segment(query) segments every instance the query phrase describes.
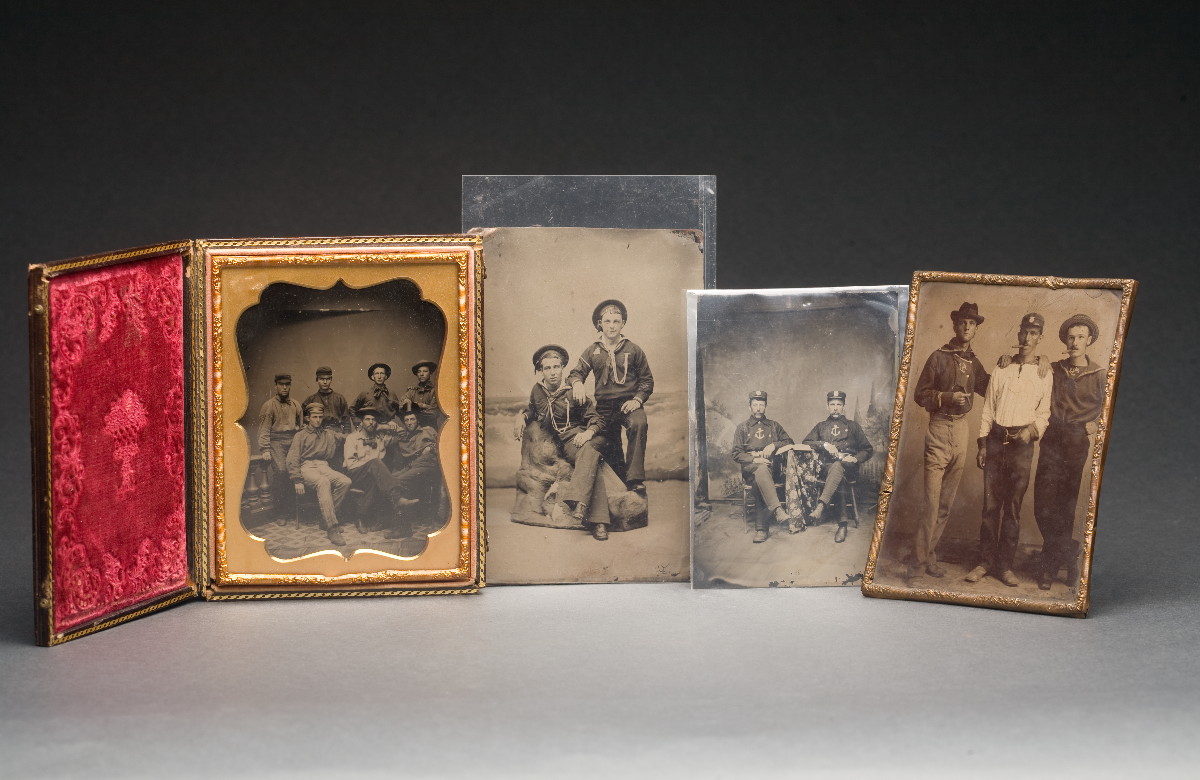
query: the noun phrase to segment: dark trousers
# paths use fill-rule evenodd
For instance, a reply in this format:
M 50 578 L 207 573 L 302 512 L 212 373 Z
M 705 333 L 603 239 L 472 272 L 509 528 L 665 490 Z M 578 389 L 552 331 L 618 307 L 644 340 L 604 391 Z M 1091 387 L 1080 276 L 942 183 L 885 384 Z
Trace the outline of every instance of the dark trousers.
M 848 464 L 839 460 L 828 464 L 825 468 L 825 484 L 818 500 L 825 503 L 827 507 L 831 506 L 833 501 L 844 481 L 848 478 L 853 479 L 857 472 L 857 464 Z
M 577 447 L 573 441 L 576 435 L 583 433 L 585 429 L 581 427 L 574 427 L 559 435 L 564 457 L 574 468 L 568 484 L 560 491 L 560 499 L 582 503 L 590 507 L 593 502 L 593 494 L 601 460 L 601 454 L 607 446 L 607 439 L 602 435 L 595 435 L 581 447 Z
M 373 507 L 382 497 L 386 497 L 393 510 L 392 522 L 385 525 L 398 526 L 401 513 L 398 499 L 403 498 L 403 491 L 385 464 L 379 459 L 374 459 L 348 471 L 348 474 L 353 482 L 353 487 L 363 491 L 361 507 L 364 512 Z
M 769 527 L 770 517 L 781 505 L 774 481 L 771 463 L 753 463 L 741 465 L 744 481 L 752 482 L 762 499 L 764 505 L 769 512 L 765 515 L 761 512 L 756 513 L 755 520 L 756 530 L 765 530 Z
M 985 440 L 986 463 L 984 471 L 984 503 L 980 534 L 979 556 L 981 564 L 995 575 L 1012 569 L 1020 528 L 1020 509 L 1029 484 L 1034 444 L 1006 436 L 1002 428 L 995 425 Z
M 402 497 L 422 499 L 426 498 L 436 479 L 440 478 L 440 470 L 439 465 L 432 455 L 426 454 L 418 457 L 392 474 L 393 482 Z
M 440 430 L 449 417 L 438 407 L 436 406 L 429 409 L 417 409 L 417 415 L 419 426 L 433 428 L 436 432 Z
M 1063 566 L 1069 564 L 1079 553 L 1079 544 L 1073 538 L 1078 496 L 1084 469 L 1090 455 L 1090 444 L 1085 424 L 1056 424 L 1052 422 L 1043 437 L 1035 479 L 1034 510 L 1036 520 L 1043 539 L 1042 568 L 1053 576 Z
M 295 496 L 293 484 L 286 465 L 287 454 L 296 431 L 284 431 L 270 433 L 270 450 L 271 458 L 267 470 L 267 480 L 275 513 L 280 517 L 289 518 L 295 514 Z
M 628 399 L 607 399 L 602 401 L 597 399 L 596 409 L 604 424 L 602 432 L 609 444 L 607 451 L 603 451 L 606 461 L 628 482 L 645 480 L 645 457 L 648 423 L 644 409 L 640 407 L 629 414 L 621 413 L 620 408 Z M 624 455 L 621 454 L 621 429 L 624 429 L 627 440 Z

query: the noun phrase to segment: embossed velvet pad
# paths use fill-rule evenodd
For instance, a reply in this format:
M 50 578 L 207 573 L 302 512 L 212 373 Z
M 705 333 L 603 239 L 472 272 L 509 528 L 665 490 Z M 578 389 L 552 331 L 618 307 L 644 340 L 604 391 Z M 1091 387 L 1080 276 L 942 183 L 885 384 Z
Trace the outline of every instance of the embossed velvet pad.
M 182 257 L 175 254 L 63 275 L 50 282 L 51 443 L 54 630 L 63 631 L 184 587 L 187 577 L 185 500 L 184 382 Z

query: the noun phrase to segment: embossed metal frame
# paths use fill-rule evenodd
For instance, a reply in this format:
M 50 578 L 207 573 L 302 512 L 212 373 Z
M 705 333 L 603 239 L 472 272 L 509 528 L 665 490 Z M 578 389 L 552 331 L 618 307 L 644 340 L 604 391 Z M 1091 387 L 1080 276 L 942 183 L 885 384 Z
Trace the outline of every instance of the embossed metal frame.
M 1103 463 L 1106 455 L 1120 369 L 1138 282 L 1130 279 L 1073 279 L 1050 276 L 1024 276 L 918 271 L 913 275 L 896 398 L 891 421 L 887 461 L 882 482 L 879 505 L 862 586 L 864 596 L 937 602 L 1066 616 L 1085 617 L 1090 605 L 1090 571 Z M 897 451 L 901 437 L 916 328 L 922 286 L 929 283 L 953 283 L 1057 289 L 1063 288 L 1120 290 L 1121 294 L 1112 351 L 1106 373 L 1105 396 L 1088 469 L 1090 479 L 1079 583 L 1074 601 L 1041 601 L 1024 598 L 885 585 L 874 581 L 895 481 Z
M 203 271 L 191 280 L 202 288 L 195 291 L 194 298 L 205 302 L 204 335 L 194 343 L 204 345 L 204 350 L 193 350 L 194 373 L 206 381 L 192 389 L 205 398 L 195 406 L 204 414 L 204 447 L 209 460 L 205 473 L 212 479 L 205 487 L 205 509 L 199 538 L 209 543 L 198 545 L 197 570 L 208 575 L 203 597 L 213 600 L 264 598 L 368 596 L 377 595 L 429 595 L 477 592 L 484 583 L 484 545 L 482 485 L 482 312 L 481 295 L 483 271 L 480 238 L 467 236 L 409 236 L 399 237 L 326 238 L 198 241 L 195 248 Z M 328 576 L 321 574 L 251 574 L 231 572 L 225 559 L 223 402 L 221 338 L 223 329 L 222 292 L 223 270 L 251 266 L 289 267 L 315 265 L 395 265 L 399 279 L 406 264 L 451 264 L 457 272 L 457 311 L 445 311 L 457 343 L 458 414 L 460 426 L 458 498 L 459 549 L 457 567 L 437 570 L 396 570 Z

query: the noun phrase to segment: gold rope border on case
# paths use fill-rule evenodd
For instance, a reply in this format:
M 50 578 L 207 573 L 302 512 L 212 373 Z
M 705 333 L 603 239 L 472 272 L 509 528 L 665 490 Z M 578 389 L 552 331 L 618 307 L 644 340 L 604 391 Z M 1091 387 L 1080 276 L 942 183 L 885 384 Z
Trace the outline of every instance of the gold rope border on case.
M 1108 435 L 1117 392 L 1117 383 L 1137 285 L 1136 280 L 1115 278 L 1078 279 L 1053 276 L 1030 276 L 924 271 L 915 271 L 911 283 L 907 320 L 897 390 L 889 431 L 887 460 L 880 488 L 879 503 L 861 589 L 865 596 L 948 603 L 1079 617 L 1086 616 L 1090 603 L 1090 571 L 1102 468 L 1108 444 Z M 1112 289 L 1122 291 L 1113 346 L 1106 375 L 1105 396 L 1091 458 L 1091 486 L 1089 492 L 1078 592 L 1075 601 L 1044 601 L 1025 598 L 978 594 L 877 584 L 874 577 L 894 485 L 896 457 L 899 443 L 915 336 L 916 315 L 922 284 L 937 282 L 1064 289 Z
M 145 615 L 187 600 L 195 599 L 197 595 L 194 587 L 189 587 L 188 591 L 165 599 L 128 613 L 123 614 L 83 628 L 52 634 L 49 639 L 48 646 L 53 646 L 106 629 L 115 625 L 135 619 Z
M 470 354 L 468 303 L 475 297 L 468 285 L 468 265 L 477 258 L 479 242 L 471 241 L 472 246 L 439 252 L 404 250 L 399 246 L 363 254 L 336 254 L 220 255 L 210 256 L 211 271 L 210 294 L 212 376 L 211 408 L 213 468 L 211 472 L 217 567 L 216 586 L 269 585 L 310 585 L 350 583 L 365 585 L 415 581 L 426 582 L 456 582 L 472 578 L 471 556 L 473 548 L 480 547 L 480 569 L 482 565 L 482 543 L 473 541 L 482 531 L 482 524 L 472 533 L 471 516 L 482 517 L 471 497 L 474 482 L 471 466 L 473 433 L 470 404 L 463 402 L 471 398 Z M 226 544 L 222 383 L 223 355 L 222 269 L 250 266 L 302 266 L 318 264 L 378 265 L 382 263 L 404 266 L 419 263 L 453 263 L 457 266 L 460 442 L 460 483 L 459 558 L 457 569 L 440 570 L 386 571 L 332 576 L 314 574 L 276 575 L 268 574 L 234 574 L 229 571 Z M 300 245 L 390 244 L 394 239 L 368 238 L 343 239 L 314 239 L 280 248 L 282 252 Z M 273 240 L 203 242 L 204 248 L 221 246 L 232 249 L 278 246 Z M 432 237 L 417 237 L 412 243 L 451 244 L 454 240 Z M 314 595 L 351 595 L 339 591 Z M 228 595 L 210 595 L 209 598 L 228 598 Z

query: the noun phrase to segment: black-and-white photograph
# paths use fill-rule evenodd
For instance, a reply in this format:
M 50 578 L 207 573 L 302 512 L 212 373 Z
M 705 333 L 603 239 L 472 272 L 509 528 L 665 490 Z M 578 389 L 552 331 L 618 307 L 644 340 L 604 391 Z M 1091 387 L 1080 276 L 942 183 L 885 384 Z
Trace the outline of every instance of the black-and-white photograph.
M 692 576 L 693 588 L 860 585 L 886 452 L 886 442 L 899 358 L 901 321 L 907 302 L 906 286 L 795 290 L 689 291 L 688 298 L 692 407 L 696 412 L 691 438 L 693 470 Z
M 688 574 L 687 395 L 686 384 L 684 290 L 703 285 L 702 237 L 694 231 L 549 228 L 501 228 L 484 232 L 484 250 L 488 260 L 486 331 L 486 512 L 489 519 L 488 580 L 492 583 L 528 583 L 686 580 Z
M 1092 523 L 1087 507 L 1098 497 L 1099 472 L 1092 469 L 1102 458 L 1105 441 L 1096 435 L 1107 428 L 1134 282 L 1119 280 L 1099 281 L 1011 277 L 985 283 L 951 281 L 960 275 L 918 274 L 914 282 L 915 316 L 909 324 L 912 360 L 904 367 L 897 404 L 903 403 L 890 505 L 880 512 L 877 548 L 867 586 L 883 586 L 884 592 L 873 593 L 1074 614 L 1086 612 L 1086 586 Z
M 236 327 L 237 347 L 244 363 L 250 404 L 240 422 L 250 441 L 250 465 L 240 500 L 242 525 L 265 544 L 268 554 L 287 561 L 331 549 L 348 556 L 360 548 L 406 557 L 420 555 L 429 534 L 446 525 L 450 516 L 450 500 L 438 453 L 439 434 L 448 417 L 438 402 L 439 357 L 447 337 L 446 315 L 410 280 L 398 279 L 358 289 L 340 282 L 326 290 L 279 282 L 267 286 L 258 302 L 239 317 Z

